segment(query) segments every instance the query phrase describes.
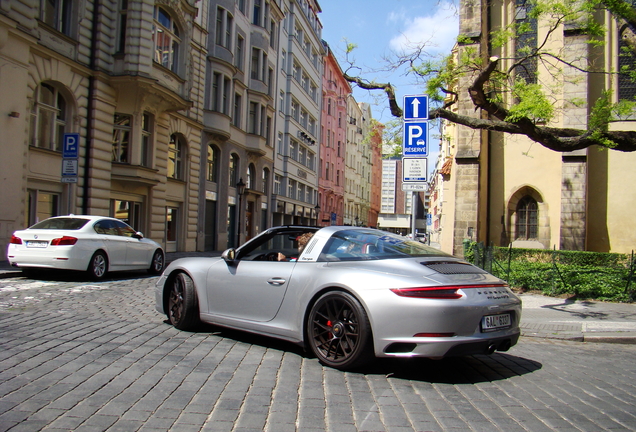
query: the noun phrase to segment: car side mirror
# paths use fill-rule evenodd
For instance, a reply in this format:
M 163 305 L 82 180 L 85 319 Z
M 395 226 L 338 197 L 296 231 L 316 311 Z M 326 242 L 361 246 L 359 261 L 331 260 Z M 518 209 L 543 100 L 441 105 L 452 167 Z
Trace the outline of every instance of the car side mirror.
M 224 251 L 221 256 L 224 261 L 229 265 L 235 265 L 236 251 L 233 247 Z
M 136 232 L 132 237 L 139 239 L 143 239 L 144 237 L 143 233 L 141 232 Z

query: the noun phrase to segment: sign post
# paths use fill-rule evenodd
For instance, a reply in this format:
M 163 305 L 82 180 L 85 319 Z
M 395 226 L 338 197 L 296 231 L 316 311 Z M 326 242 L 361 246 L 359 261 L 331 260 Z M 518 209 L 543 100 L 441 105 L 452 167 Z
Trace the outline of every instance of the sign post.
M 429 108 L 427 95 L 408 95 L 404 97 L 403 153 L 402 166 L 403 178 L 402 189 L 405 191 L 411 191 L 411 231 L 412 239 L 415 240 L 416 236 L 416 209 L 415 202 L 418 191 L 426 190 L 427 174 L 427 162 L 429 138 L 428 129 L 428 112 Z

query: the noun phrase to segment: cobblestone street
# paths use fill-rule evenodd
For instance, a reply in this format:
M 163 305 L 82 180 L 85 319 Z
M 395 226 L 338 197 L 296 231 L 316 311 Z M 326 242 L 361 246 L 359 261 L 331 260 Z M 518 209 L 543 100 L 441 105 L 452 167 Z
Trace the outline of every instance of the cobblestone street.
M 98 283 L 54 275 L 45 281 L 19 277 L 0 280 L 0 431 L 168 431 L 412 431 L 552 431 L 636 430 L 636 345 L 609 345 L 526 338 L 507 353 L 442 360 L 379 360 L 363 371 L 347 373 L 323 367 L 294 344 L 208 326 L 195 333 L 181 332 L 168 325 L 154 309 L 153 285 L 156 279 L 133 273 Z

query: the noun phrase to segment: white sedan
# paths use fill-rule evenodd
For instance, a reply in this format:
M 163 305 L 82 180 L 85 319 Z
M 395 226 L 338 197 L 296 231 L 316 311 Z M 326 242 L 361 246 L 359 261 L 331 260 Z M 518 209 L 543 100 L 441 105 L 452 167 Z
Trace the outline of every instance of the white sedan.
M 78 215 L 51 217 L 24 230 L 16 231 L 12 236 L 7 251 L 8 260 L 11 265 L 25 270 L 32 269 L 56 269 L 86 271 L 92 279 L 102 279 L 110 271 L 121 271 L 146 269 L 153 274 L 160 274 L 164 267 L 165 255 L 161 246 L 153 240 L 148 239 L 121 220 L 109 217 Z

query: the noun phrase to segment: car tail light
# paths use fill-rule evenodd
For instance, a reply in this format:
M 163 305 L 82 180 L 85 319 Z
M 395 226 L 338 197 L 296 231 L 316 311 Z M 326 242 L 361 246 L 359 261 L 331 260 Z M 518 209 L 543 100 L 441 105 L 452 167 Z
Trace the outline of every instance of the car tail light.
M 10 240 L 10 244 L 22 244 L 22 242 L 21 238 L 17 237 L 14 235 L 13 234 Z
M 417 288 L 411 288 L 391 289 L 391 291 L 400 296 L 407 297 L 437 299 L 458 299 L 462 297 L 462 294 L 458 293 L 458 287 L 419 287 Z
M 508 285 L 496 284 L 487 284 L 483 285 L 471 285 L 449 286 L 420 287 L 408 288 L 399 288 L 391 289 L 391 291 L 400 296 L 407 297 L 437 299 L 458 299 L 462 297 L 462 294 L 458 292 L 459 290 L 479 288 L 483 289 L 494 288 L 504 288 Z
M 54 246 L 61 246 L 74 245 L 77 241 L 78 239 L 74 237 L 66 236 L 62 236 L 64 237 L 54 239 L 51 241 L 51 245 Z

